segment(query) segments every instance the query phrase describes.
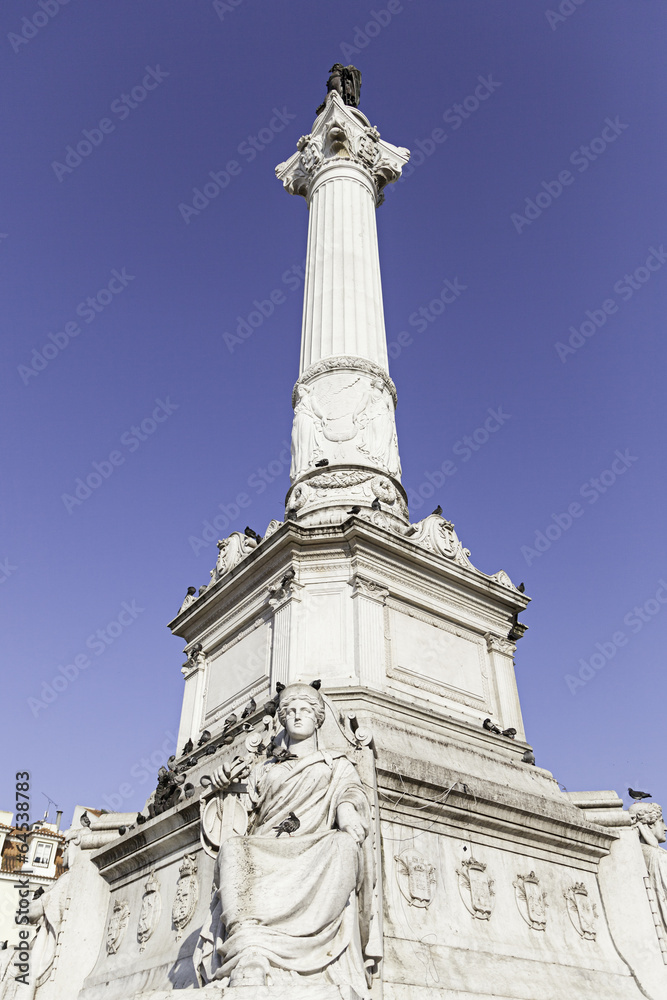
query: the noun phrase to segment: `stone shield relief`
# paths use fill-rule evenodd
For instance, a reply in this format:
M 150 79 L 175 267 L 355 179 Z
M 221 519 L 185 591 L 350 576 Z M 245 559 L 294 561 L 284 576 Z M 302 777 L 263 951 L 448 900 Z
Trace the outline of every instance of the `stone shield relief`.
M 176 941 L 181 939 L 184 929 L 193 917 L 197 906 L 199 895 L 199 888 L 197 878 L 197 869 L 196 856 L 186 854 L 179 868 L 179 878 L 177 883 L 176 892 L 172 908 L 172 923 L 176 931 Z
M 564 896 L 570 919 L 576 931 L 586 940 L 596 940 L 595 922 L 598 917 L 595 904 L 591 902 L 586 886 L 582 883 L 576 883 L 564 892 Z
M 153 934 L 159 920 L 161 908 L 160 884 L 153 871 L 151 872 L 145 886 L 140 912 L 137 930 L 137 937 L 140 947 L 140 951 L 144 951 L 148 941 Z
M 546 910 L 547 906 L 546 893 L 541 889 L 539 879 L 533 870 L 527 875 L 518 875 L 514 885 L 517 904 L 520 914 L 529 926 L 536 930 L 545 931 L 547 918 Z
M 130 906 L 126 901 L 117 899 L 114 903 L 111 915 L 107 926 L 106 941 L 106 950 L 108 955 L 116 954 L 122 942 L 129 921 L 130 911 Z
M 403 896 L 411 906 L 426 908 L 431 904 L 436 884 L 436 868 L 414 849 L 409 849 L 394 857 L 397 865 L 396 871 L 399 888 Z
M 477 919 L 489 920 L 493 907 L 493 888 L 494 880 L 489 878 L 486 872 L 487 865 L 472 858 L 462 862 L 461 868 L 457 870 L 460 894 L 464 904 L 473 917 Z

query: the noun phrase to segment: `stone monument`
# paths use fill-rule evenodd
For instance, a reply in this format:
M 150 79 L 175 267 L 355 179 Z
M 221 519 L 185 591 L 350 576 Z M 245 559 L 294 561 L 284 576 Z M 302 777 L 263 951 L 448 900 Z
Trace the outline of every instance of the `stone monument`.
M 80 850 L 47 906 L 46 956 L 34 992 L 37 1000 L 160 1000 L 173 995 L 241 1000 L 591 1000 L 663 1000 L 667 995 L 667 909 L 664 828 L 658 806 L 636 806 L 628 813 L 614 792 L 563 793 L 549 772 L 537 766 L 523 728 L 513 657 L 525 627 L 518 619 L 530 600 L 502 570 L 489 575 L 474 567 L 453 526 L 439 511 L 411 524 L 403 486 L 394 414 L 398 394 L 388 370 L 375 211 L 409 159 L 408 149 L 388 143 L 358 108 L 361 79 L 356 69 L 335 64 L 316 122 L 276 173 L 287 192 L 304 198 L 310 213 L 299 374 L 293 390 L 292 469 L 283 518 L 271 521 L 262 538 L 235 533 L 217 543 L 221 554 L 206 585 L 190 588 L 170 628 L 185 641 L 184 692 L 177 751 L 137 819 L 108 813 L 78 835 Z

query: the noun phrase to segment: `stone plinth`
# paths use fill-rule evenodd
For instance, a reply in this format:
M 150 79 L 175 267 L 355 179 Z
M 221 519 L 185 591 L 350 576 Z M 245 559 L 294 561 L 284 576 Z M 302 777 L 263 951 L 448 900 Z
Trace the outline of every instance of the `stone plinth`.
M 173 991 L 162 991 L 136 994 L 131 1000 L 176 1000 L 199 1000 L 238 1000 L 361 1000 L 353 989 L 320 983 L 299 983 L 296 979 L 288 984 L 274 987 L 258 986 L 223 987 L 212 985 L 199 989 L 179 990 L 176 996 Z

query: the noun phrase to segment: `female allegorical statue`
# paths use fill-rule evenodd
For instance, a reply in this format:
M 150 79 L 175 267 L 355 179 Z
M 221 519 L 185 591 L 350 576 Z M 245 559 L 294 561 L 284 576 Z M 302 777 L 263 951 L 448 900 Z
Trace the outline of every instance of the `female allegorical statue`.
M 367 996 L 367 977 L 380 956 L 373 912 L 373 851 L 371 846 L 369 805 L 357 772 L 342 751 L 328 753 L 318 745 L 318 731 L 325 718 L 325 703 L 317 690 L 307 684 L 293 684 L 282 690 L 278 710 L 287 752 L 253 766 L 240 799 L 250 816 L 246 835 L 220 833 L 224 794 L 247 765 L 243 760 L 218 768 L 211 779 L 217 793 L 218 836 L 206 810 L 203 817 L 204 834 L 211 844 L 223 840 L 216 860 L 211 926 L 203 929 L 194 959 L 201 984 L 225 979 L 231 986 L 279 984 L 284 977 L 294 984 L 294 974 L 309 980 L 350 986 L 362 997 Z

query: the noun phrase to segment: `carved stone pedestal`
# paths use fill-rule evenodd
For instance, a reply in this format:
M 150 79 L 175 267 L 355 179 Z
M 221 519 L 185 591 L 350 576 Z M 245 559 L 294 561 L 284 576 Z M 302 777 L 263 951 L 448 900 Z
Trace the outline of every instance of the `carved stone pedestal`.
M 178 996 L 178 1000 L 242 1000 L 362 1000 L 351 987 L 341 987 L 323 983 L 302 983 L 295 980 L 274 987 L 258 986 L 221 987 L 212 985 L 199 989 L 180 990 L 176 993 L 164 991 L 137 994 L 131 1000 L 174 1000 L 174 995 Z

